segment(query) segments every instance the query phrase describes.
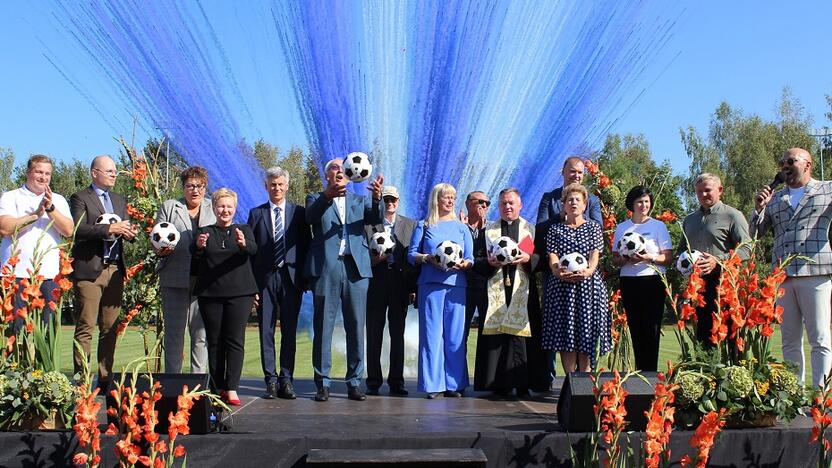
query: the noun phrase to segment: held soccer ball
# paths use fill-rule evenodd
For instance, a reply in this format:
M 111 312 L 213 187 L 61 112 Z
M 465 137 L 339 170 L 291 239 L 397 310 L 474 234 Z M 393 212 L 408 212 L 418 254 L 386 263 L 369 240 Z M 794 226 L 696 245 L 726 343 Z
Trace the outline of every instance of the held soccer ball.
M 440 243 L 434 251 L 434 259 L 446 270 L 453 267 L 462 261 L 462 248 L 455 242 L 446 240 Z
M 588 261 L 582 254 L 578 252 L 574 252 L 563 256 L 560 260 L 560 266 L 565 268 L 569 272 L 576 272 L 584 270 L 588 267 Z
M 620 239 L 618 243 L 618 248 L 619 254 L 625 257 L 630 257 L 636 254 L 644 254 L 646 251 L 646 240 L 637 232 L 632 231 L 624 234 Z
M 521 252 L 516 242 L 508 236 L 502 236 L 489 244 L 489 252 L 501 265 L 506 265 L 511 263 L 521 255 Z
M 96 219 L 96 224 L 113 224 L 121 222 L 123 220 L 117 214 L 111 213 L 105 213 L 101 215 Z M 104 240 L 111 241 L 116 239 L 121 236 L 110 236 Z
M 359 152 L 354 152 L 349 154 L 345 157 L 343 166 L 344 174 L 353 182 L 362 182 L 367 180 L 372 174 L 373 168 L 368 156 L 365 153 Z
M 685 251 L 679 256 L 676 263 L 676 267 L 683 275 L 688 276 L 693 272 L 693 268 L 695 264 L 702 256 L 701 252 L 694 250 L 690 252 Z
M 390 235 L 385 231 L 377 232 L 372 235 L 370 239 L 369 248 L 371 253 L 377 256 L 381 256 L 383 254 L 388 255 L 392 253 L 395 246 L 395 243 Z
M 169 248 L 175 248 L 180 239 L 180 235 L 178 231 L 171 223 L 165 222 L 161 222 L 154 226 L 150 234 L 150 242 L 156 249 Z

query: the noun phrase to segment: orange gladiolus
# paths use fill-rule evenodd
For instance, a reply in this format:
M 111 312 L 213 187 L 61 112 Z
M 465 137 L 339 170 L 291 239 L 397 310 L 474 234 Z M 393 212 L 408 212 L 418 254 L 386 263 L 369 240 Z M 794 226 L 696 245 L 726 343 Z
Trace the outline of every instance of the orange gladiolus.
M 706 466 L 713 443 L 716 436 L 725 424 L 724 416 L 726 411 L 724 407 L 718 412 L 712 411 L 706 414 L 695 431 L 689 442 L 690 446 L 698 450 L 696 468 L 703 468 Z
M 602 174 L 598 179 L 598 188 L 603 189 L 611 185 L 611 180 L 607 176 Z

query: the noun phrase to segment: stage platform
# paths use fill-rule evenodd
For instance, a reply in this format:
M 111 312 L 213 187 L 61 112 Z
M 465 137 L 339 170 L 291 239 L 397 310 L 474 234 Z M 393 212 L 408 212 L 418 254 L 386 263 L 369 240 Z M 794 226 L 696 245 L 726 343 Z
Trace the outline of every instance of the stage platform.
M 527 399 L 497 400 L 484 393 L 468 393 L 465 397 L 428 400 L 411 385 L 411 395 L 407 397 L 389 397 L 384 386 L 381 394 L 360 402 L 348 400 L 344 384 L 333 384 L 330 401 L 322 403 L 313 401 L 314 385 L 311 381 L 297 381 L 298 400 L 267 400 L 260 398 L 263 389 L 262 380 L 244 380 L 240 392 L 243 402 L 228 419 L 232 429 L 227 433 L 188 436 L 181 438 L 188 451 L 188 467 L 307 467 L 306 458 L 311 449 L 376 449 L 381 450 L 406 449 L 477 448 L 487 456 L 487 467 L 570 466 L 569 444 L 578 441 L 584 434 L 568 434 L 560 430 L 555 413 L 557 393 L 534 395 Z M 764 429 L 728 430 L 721 434 L 713 450 L 710 466 L 761 467 L 799 467 L 816 465 L 817 445 L 809 445 L 812 419 L 800 418 L 790 425 Z M 0 433 L 0 467 L 38 467 L 69 466 L 77 445 L 71 432 L 54 431 L 33 433 Z M 672 437 L 673 460 L 693 451 L 688 445 L 691 432 L 675 431 Z M 114 466 L 113 439 L 104 437 L 102 467 Z M 639 433 L 630 435 L 635 441 Z

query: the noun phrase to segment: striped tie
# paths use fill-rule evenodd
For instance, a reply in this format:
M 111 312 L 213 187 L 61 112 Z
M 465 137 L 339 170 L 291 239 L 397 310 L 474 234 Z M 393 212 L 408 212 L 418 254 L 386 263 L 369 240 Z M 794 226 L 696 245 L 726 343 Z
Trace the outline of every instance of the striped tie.
M 276 269 L 284 265 L 283 264 L 285 259 L 284 233 L 284 226 L 283 219 L 280 207 L 275 207 L 274 212 L 275 212 L 274 245 L 274 265 Z

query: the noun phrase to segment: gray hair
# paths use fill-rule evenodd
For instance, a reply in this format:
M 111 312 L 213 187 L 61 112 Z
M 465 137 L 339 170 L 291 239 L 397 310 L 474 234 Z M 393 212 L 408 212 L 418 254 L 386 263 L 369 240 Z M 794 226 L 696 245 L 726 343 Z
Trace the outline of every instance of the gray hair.
M 327 162 L 324 167 L 324 171 L 325 173 L 328 172 L 329 168 L 337 161 L 341 161 L 342 166 L 343 164 L 343 159 L 341 158 L 335 158 L 328 161 Z
M 265 180 L 267 183 L 270 179 L 284 177 L 288 185 L 289 181 L 289 173 L 281 167 L 277 166 L 273 166 L 266 169 L 265 174 Z
M 697 184 L 703 183 L 707 181 L 715 181 L 719 186 L 723 186 L 720 178 L 718 175 L 711 173 L 702 173 L 696 177 L 694 181 L 694 185 L 699 185 Z

